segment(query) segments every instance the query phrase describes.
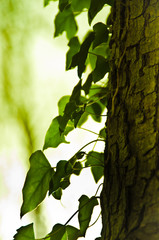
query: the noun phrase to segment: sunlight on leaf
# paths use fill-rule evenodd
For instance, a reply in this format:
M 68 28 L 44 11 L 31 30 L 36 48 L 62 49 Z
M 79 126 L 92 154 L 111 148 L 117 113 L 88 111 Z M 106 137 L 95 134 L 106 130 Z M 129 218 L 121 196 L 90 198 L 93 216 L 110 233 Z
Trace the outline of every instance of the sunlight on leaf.
M 66 31 L 66 35 L 68 39 L 70 39 L 76 34 L 77 30 L 77 25 L 75 20 L 74 15 L 70 6 L 68 6 L 61 12 L 60 12 L 56 15 L 55 22 L 55 30 L 54 37 L 56 37 L 63 33 L 65 31 Z
M 79 53 L 80 48 L 80 44 L 78 38 L 76 37 L 72 37 L 68 44 L 68 45 L 70 48 L 67 53 L 66 56 L 66 70 L 69 70 L 71 68 L 72 58 L 78 51 Z
M 95 181 L 97 183 L 104 174 L 104 153 L 101 153 L 92 151 L 87 154 L 87 160 L 85 164 L 86 167 L 90 166 L 91 168 L 92 173 Z
M 85 234 L 90 222 L 92 213 L 95 206 L 98 205 L 98 201 L 97 200 L 94 196 L 89 199 L 86 195 L 82 195 L 79 200 L 79 212 L 78 216 L 80 227 L 80 229 L 82 236 L 85 236 Z
M 44 150 L 50 147 L 55 148 L 60 144 L 63 143 L 69 143 L 65 140 L 64 133 L 62 133 L 60 129 L 61 123 L 60 125 L 60 120 L 62 120 L 62 116 L 59 116 L 53 119 L 51 124 L 46 134 L 45 139 L 43 150 L 44 148 Z
M 87 10 L 89 8 L 90 4 L 90 0 L 79 0 L 81 1 L 77 0 L 72 0 L 72 5 L 73 11 L 77 12 L 81 12 L 82 10 L 86 8 Z
M 24 226 L 18 229 L 16 234 L 14 235 L 13 239 L 16 240 L 35 240 L 33 226 L 33 224 L 28 224 L 30 225 Z
M 49 189 L 49 184 L 51 177 L 52 173 L 52 169 L 50 164 L 44 154 L 39 150 L 32 154 L 30 158 L 30 168 L 27 174 L 23 189 L 23 203 L 21 209 L 21 217 L 28 212 L 36 208 L 43 200 L 45 198 L 46 194 Z

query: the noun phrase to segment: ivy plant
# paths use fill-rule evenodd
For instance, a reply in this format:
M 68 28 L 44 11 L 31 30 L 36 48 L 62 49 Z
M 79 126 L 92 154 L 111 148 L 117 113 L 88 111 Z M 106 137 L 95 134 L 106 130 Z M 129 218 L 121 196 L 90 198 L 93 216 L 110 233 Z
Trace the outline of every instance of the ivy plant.
M 71 95 L 63 96 L 58 103 L 58 115 L 52 121 L 46 133 L 43 149 L 33 153 L 30 158 L 30 167 L 26 177 L 23 189 L 23 202 L 21 208 L 20 216 L 22 217 L 29 212 L 35 209 L 45 198 L 47 194 L 56 199 L 60 200 L 64 191 L 70 184 L 70 178 L 72 174 L 79 175 L 84 167 L 90 168 L 96 185 L 104 174 L 104 153 L 94 151 L 86 152 L 85 147 L 90 144 L 99 141 L 105 141 L 106 135 L 104 126 L 99 132 L 97 138 L 85 145 L 69 159 L 59 161 L 56 166 L 51 166 L 44 153 L 47 148 L 56 148 L 62 143 L 68 144 L 67 135 L 76 128 L 80 128 L 87 120 L 90 115 L 95 122 L 100 122 L 107 105 L 107 96 L 108 92 L 107 81 L 107 74 L 109 71 L 109 50 L 110 28 L 108 21 L 104 22 L 96 22 L 92 27 L 92 22 L 96 15 L 107 5 L 113 6 L 113 0 L 103 0 L 99 1 L 93 0 L 51 0 L 54 1 L 58 1 L 58 12 L 54 19 L 55 29 L 54 38 L 65 32 L 67 37 L 69 50 L 66 54 L 66 70 L 77 67 L 77 72 L 79 79 L 78 83 L 74 87 Z M 89 226 L 94 207 L 99 204 L 99 199 L 98 192 L 90 198 L 86 195 L 82 195 L 79 200 L 79 206 L 77 210 L 64 225 L 59 223 L 54 225 L 51 232 L 40 239 L 57 240 L 75 240 L 80 237 L 84 237 Z M 88 11 L 88 22 L 91 28 L 81 43 L 77 33 L 78 27 L 76 17 L 84 11 Z M 14 236 L 14 240 L 35 240 L 33 223 L 18 229 Z M 70 220 L 78 213 L 79 229 L 69 225 Z M 50 5 L 50 0 L 44 0 L 44 6 Z M 84 72 L 86 77 L 82 78 Z M 101 236 L 95 239 L 101 239 Z

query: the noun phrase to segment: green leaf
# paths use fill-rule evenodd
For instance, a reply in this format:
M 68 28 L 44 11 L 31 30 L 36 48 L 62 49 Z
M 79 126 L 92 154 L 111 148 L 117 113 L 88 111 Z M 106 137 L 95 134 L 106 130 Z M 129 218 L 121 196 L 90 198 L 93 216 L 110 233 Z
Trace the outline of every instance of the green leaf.
M 56 37 L 63 33 L 65 31 L 66 31 L 66 35 L 68 39 L 71 39 L 76 34 L 77 30 L 77 25 L 75 20 L 74 15 L 70 6 L 70 5 L 66 7 L 65 8 L 62 12 L 60 12 L 56 15 L 54 23 L 55 23 L 55 30 L 54 37 Z
M 57 117 L 53 119 L 51 124 L 48 130 L 47 131 L 45 138 L 45 140 L 43 148 L 44 150 L 50 147 L 55 148 L 60 144 L 63 143 L 69 143 L 65 140 L 64 133 L 61 132 L 61 122 L 63 119 L 63 117 L 61 116 L 57 116 Z
M 52 193 L 52 195 L 55 199 L 60 200 L 62 195 L 62 190 L 63 189 L 59 188 L 57 190 Z
M 59 8 L 61 12 L 69 5 L 69 0 L 59 0 Z
M 72 7 L 74 12 L 80 12 L 84 9 L 86 9 L 84 8 L 88 9 L 90 5 L 90 0 L 79 0 L 81 1 L 77 0 L 72 0 Z
M 15 234 L 13 238 L 15 239 L 13 240 L 35 240 L 33 227 L 33 223 L 31 224 L 30 224 L 26 226 L 24 226 L 18 229 L 16 234 Z
M 61 188 L 61 179 L 67 176 L 68 175 L 66 171 L 66 167 L 67 161 L 65 160 L 61 160 L 57 163 L 56 167 L 56 171 L 52 177 L 52 191 L 56 191 L 60 186 Z
M 104 5 L 107 4 L 111 6 L 113 5 L 114 1 L 115 0 L 101 0 L 99 1 L 95 0 L 91 0 L 90 9 L 89 7 L 88 16 L 88 21 L 90 25 L 92 21 L 98 12 L 100 12 Z
M 71 67 L 72 62 L 72 58 L 78 51 L 79 53 L 80 48 L 80 44 L 78 38 L 76 37 L 72 37 L 68 44 L 68 45 L 70 48 L 67 53 L 66 56 L 66 70 L 69 70 Z
M 80 175 L 81 171 L 83 168 L 82 164 L 78 161 L 78 163 L 77 161 L 73 167 L 73 174 L 78 175 L 76 176 Z
M 109 73 L 109 65 L 108 60 L 101 56 L 97 56 L 96 66 L 92 73 L 92 75 L 94 83 L 95 83 L 103 78 L 108 71 Z
M 89 7 L 88 16 L 88 21 L 90 25 L 92 21 L 96 15 L 103 7 L 106 2 L 106 0 L 101 0 L 99 1 L 95 0 L 91 0 L 90 9 Z
M 96 102 L 95 102 L 90 105 L 86 107 L 86 113 L 87 111 L 96 122 L 101 122 L 101 118 L 102 120 L 101 116 L 103 109 L 100 103 Z
M 61 224 L 56 224 L 53 228 L 51 232 L 48 236 L 50 236 L 50 239 L 48 240 L 62 240 L 63 239 L 63 235 L 64 235 L 66 228 L 65 230 L 66 226 Z
M 86 81 L 83 86 L 82 88 L 85 92 L 86 96 L 88 94 L 92 84 L 93 80 L 92 73 L 90 73 L 87 79 L 86 80 Z
M 68 225 L 67 226 L 60 224 L 56 224 L 53 228 L 52 232 L 47 236 L 50 236 L 50 240 L 77 240 L 80 235 L 81 235 L 79 229 L 76 228 L 72 226 Z
M 72 61 L 71 68 L 73 68 L 77 66 L 78 66 L 78 75 L 81 80 L 82 73 L 85 71 L 86 66 L 85 64 L 90 46 L 94 39 L 94 32 L 89 32 L 85 39 L 81 45 L 80 50 L 78 53 L 73 56 Z
M 95 33 L 95 38 L 93 42 L 93 48 L 97 47 L 99 45 L 104 42 L 107 42 L 108 41 L 109 33 L 109 32 L 106 25 L 100 22 L 96 23 L 93 27 L 93 29 Z
M 79 200 L 79 212 L 78 216 L 80 227 L 80 229 L 82 236 L 85 236 L 86 231 L 89 226 L 89 225 L 91 218 L 92 213 L 95 206 L 98 205 L 98 201 L 97 200 L 94 196 L 89 199 L 86 195 L 82 195 Z
M 82 159 L 83 157 L 86 153 L 87 152 L 81 151 L 77 153 L 76 156 L 77 159 Z
M 86 168 L 87 167 L 90 166 L 91 168 L 92 173 L 95 181 L 97 183 L 104 174 L 104 153 L 101 153 L 92 151 L 87 154 L 87 159 L 85 163 Z
M 63 116 L 65 107 L 67 106 L 65 105 L 69 102 L 70 96 L 66 95 L 67 96 L 63 96 L 58 102 L 58 109 L 59 115 Z
M 21 217 L 28 212 L 34 209 L 42 202 L 45 197 L 47 192 L 49 189 L 49 183 L 51 179 L 52 173 L 52 169 L 50 164 L 45 156 L 42 151 L 39 150 L 37 151 L 31 155 L 30 160 L 30 168 L 27 174 L 23 189 L 23 203 L 21 209 Z
M 75 87 L 74 88 L 71 95 L 70 99 L 71 101 L 74 100 L 75 101 L 77 105 L 80 104 L 80 100 L 82 87 L 81 85 L 82 81 L 80 79 L 79 81 Z
M 101 129 L 99 133 L 99 137 L 104 138 L 102 139 L 106 139 L 106 128 L 105 127 Z
M 89 62 L 91 66 L 92 70 L 94 70 L 96 66 L 97 58 L 99 56 L 101 56 L 108 60 L 109 60 L 110 55 L 109 42 L 109 40 L 107 43 L 103 43 L 99 45 L 93 49 L 94 48 L 90 48 L 89 57 Z
M 75 128 L 76 128 L 79 122 L 79 119 L 80 121 L 82 114 L 83 116 L 84 110 L 85 109 L 81 109 L 83 110 L 77 111 L 73 114 L 74 124 Z
M 66 232 L 65 233 L 67 238 L 65 239 L 68 240 L 77 240 L 81 235 L 81 234 L 80 230 L 72 226 L 68 225 L 66 227 Z

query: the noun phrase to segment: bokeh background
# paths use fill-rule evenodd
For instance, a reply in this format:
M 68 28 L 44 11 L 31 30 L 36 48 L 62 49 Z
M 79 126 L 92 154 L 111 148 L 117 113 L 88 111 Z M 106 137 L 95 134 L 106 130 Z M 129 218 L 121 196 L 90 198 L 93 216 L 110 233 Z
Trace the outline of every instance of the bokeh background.
M 84 170 L 80 177 L 74 177 L 71 186 L 65 191 L 61 201 L 54 200 L 52 197 L 47 197 L 41 205 L 37 209 L 20 219 L 20 209 L 22 202 L 22 189 L 27 171 L 29 167 L 29 158 L 32 153 L 38 149 L 42 149 L 46 132 L 52 120 L 58 113 L 57 102 L 62 96 L 71 94 L 72 89 L 78 80 L 76 69 L 71 71 L 65 72 L 65 54 L 68 49 L 65 34 L 53 40 L 54 25 L 53 20 L 57 12 L 57 2 L 50 3 L 48 7 L 43 8 L 43 0 L 36 0 L 32 1 L 22 0 L 0 0 L 0 9 L 0 240 L 6 240 L 13 239 L 16 229 L 33 221 L 37 239 L 51 231 L 52 226 L 58 222 L 64 224 L 69 218 L 78 208 L 78 198 L 83 194 L 90 196 L 94 195 L 97 187 L 94 182 L 89 170 Z M 77 151 L 88 142 L 97 138 L 91 133 L 77 129 L 66 138 L 72 143 L 68 145 L 62 143 L 58 149 L 51 149 L 44 151 L 52 166 L 56 166 L 57 161 L 69 159 Z M 82 39 L 89 27 L 86 23 L 87 21 L 87 13 L 83 13 L 82 17 L 78 16 L 78 21 L 81 26 L 78 33 Z M 86 239 L 90 240 L 100 236 L 101 220 L 100 218 L 96 225 L 87 232 Z M 97 132 L 104 126 L 105 118 L 101 124 L 97 124 L 90 120 L 84 127 Z M 102 19 L 104 23 L 106 18 L 105 11 L 100 13 L 96 19 Z M 77 216 L 69 223 L 78 227 Z M 93 221 L 98 217 L 100 210 L 97 206 Z M 105 146 L 101 144 L 96 147 L 102 151 Z

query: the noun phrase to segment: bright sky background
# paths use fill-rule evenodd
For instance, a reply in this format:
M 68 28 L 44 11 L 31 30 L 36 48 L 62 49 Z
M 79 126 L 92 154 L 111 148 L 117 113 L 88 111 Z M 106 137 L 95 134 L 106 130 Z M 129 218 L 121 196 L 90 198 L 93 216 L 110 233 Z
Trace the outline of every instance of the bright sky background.
M 78 199 L 83 193 L 90 197 L 95 194 L 98 186 L 94 182 L 93 178 L 88 169 L 83 171 L 80 177 L 74 177 L 71 186 L 64 191 L 61 202 L 53 199 L 52 197 L 47 197 L 42 204 L 42 213 L 40 219 L 37 219 L 33 213 L 26 214 L 20 221 L 20 209 L 22 201 L 22 189 L 28 167 L 28 161 L 24 152 L 22 138 L 18 136 L 22 135 L 20 127 L 15 121 L 15 118 L 0 122 L 1 137 L 0 158 L 0 240 L 8 240 L 13 238 L 17 228 L 35 221 L 35 228 L 37 233 L 36 238 L 44 237 L 50 231 L 54 224 L 59 223 L 64 224 L 78 208 Z M 38 19 L 43 22 L 41 28 L 35 29 L 35 34 L 31 34 L 28 40 L 27 51 L 30 60 L 32 79 L 32 85 L 27 95 L 22 96 L 25 100 L 26 104 L 30 104 L 30 115 L 32 116 L 33 126 L 36 125 L 37 129 L 37 136 L 39 139 L 37 150 L 42 148 L 45 134 L 52 120 L 58 114 L 57 101 L 64 95 L 68 95 L 71 93 L 73 86 L 77 83 L 78 79 L 76 69 L 71 71 L 65 72 L 65 54 L 68 49 L 66 45 L 66 41 L 64 36 L 53 40 L 53 18 L 56 11 L 55 3 L 43 9 L 43 1 L 35 0 L 35 3 L 31 10 L 36 12 L 31 15 L 35 18 L 31 21 Z M 66 138 L 71 141 L 71 144 L 62 144 L 56 149 L 51 149 L 44 151 L 50 162 L 54 167 L 59 160 L 67 160 L 77 152 L 83 145 L 92 140 L 96 139 L 96 136 L 83 130 L 76 130 Z M 89 229 L 85 239 L 90 240 L 100 236 L 101 224 L 100 219 L 93 227 Z M 87 122 L 84 127 L 97 132 L 104 126 L 105 118 L 101 125 L 92 121 Z M 93 222 L 98 216 L 100 212 L 100 208 L 96 207 Z M 69 223 L 78 227 L 77 216 Z M 87 29 L 86 25 L 84 33 L 83 29 L 79 31 L 82 39 Z M 104 145 L 97 144 L 98 150 L 103 151 Z M 84 21 L 83 17 L 79 21 L 82 25 Z M 92 150 L 92 145 L 84 150 Z M 102 19 L 106 20 L 104 14 Z M 40 222 L 40 229 L 37 223 Z M 2 55 L 0 65 L 3 60 Z

